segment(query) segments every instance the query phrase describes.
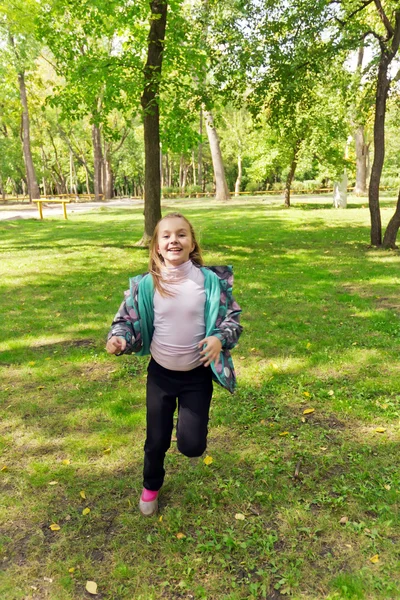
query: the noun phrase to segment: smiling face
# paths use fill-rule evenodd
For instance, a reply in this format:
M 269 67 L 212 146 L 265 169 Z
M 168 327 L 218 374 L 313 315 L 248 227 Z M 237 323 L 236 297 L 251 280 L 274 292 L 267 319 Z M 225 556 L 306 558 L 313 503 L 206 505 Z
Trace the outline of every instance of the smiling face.
M 189 225 L 186 220 L 180 217 L 164 218 L 159 225 L 158 238 L 158 243 L 157 252 L 162 256 L 166 267 L 176 267 L 188 261 L 191 253 L 194 249 L 195 245 L 192 238 Z

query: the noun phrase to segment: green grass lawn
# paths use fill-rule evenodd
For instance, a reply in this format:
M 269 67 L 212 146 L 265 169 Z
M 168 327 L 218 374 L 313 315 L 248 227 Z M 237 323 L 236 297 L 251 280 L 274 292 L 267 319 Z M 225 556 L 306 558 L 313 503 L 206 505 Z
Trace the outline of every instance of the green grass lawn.
M 142 518 L 137 508 L 141 485 L 144 435 L 146 358 L 108 356 L 104 349 L 106 334 L 132 274 L 146 271 L 147 251 L 134 246 L 142 232 L 142 209 L 107 210 L 52 219 L 0 222 L 1 278 L 0 344 L 1 358 L 0 389 L 0 599 L 5 600 L 76 600 L 90 597 L 85 582 L 96 581 L 100 600 L 257 599 L 400 599 L 399 454 L 400 342 L 400 253 L 369 248 L 369 215 L 365 200 L 351 200 L 347 210 L 334 211 L 328 199 L 300 197 L 289 211 L 281 207 L 281 199 L 242 199 L 219 205 L 211 200 L 168 201 L 162 212 L 179 209 L 192 221 L 200 237 L 207 264 L 233 264 L 235 272 L 235 296 L 242 307 L 244 332 L 234 355 L 239 384 L 234 396 L 216 388 L 211 413 L 208 453 L 213 462 L 193 465 L 172 446 L 166 458 L 167 475 L 157 517 Z M 386 197 L 382 212 L 385 224 L 392 213 L 395 200 Z

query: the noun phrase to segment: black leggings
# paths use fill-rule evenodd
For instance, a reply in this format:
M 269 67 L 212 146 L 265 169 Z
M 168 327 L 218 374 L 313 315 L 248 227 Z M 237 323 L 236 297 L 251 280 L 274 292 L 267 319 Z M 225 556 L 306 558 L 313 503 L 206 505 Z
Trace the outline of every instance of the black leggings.
M 212 381 L 212 373 L 210 367 L 201 366 L 189 371 L 175 371 L 166 369 L 151 358 L 148 368 L 147 387 L 147 435 L 144 450 L 145 454 L 144 463 L 144 488 L 155 491 L 159 490 L 163 484 L 165 472 L 164 467 L 165 454 L 170 446 L 173 427 L 173 417 L 176 407 L 176 399 L 178 399 L 177 446 L 180 452 L 189 457 L 196 457 L 201 455 L 206 448 L 208 428 L 209 411 L 213 388 Z

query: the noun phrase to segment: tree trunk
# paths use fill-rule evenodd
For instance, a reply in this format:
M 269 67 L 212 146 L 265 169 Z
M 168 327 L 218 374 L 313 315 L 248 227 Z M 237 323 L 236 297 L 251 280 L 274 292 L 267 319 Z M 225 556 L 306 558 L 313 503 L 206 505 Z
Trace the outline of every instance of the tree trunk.
M 386 105 L 389 87 L 389 80 L 387 75 L 388 69 L 388 59 L 386 54 L 382 52 L 379 66 L 375 105 L 374 136 L 374 157 L 372 166 L 370 183 L 369 188 L 369 206 L 371 222 L 371 245 L 380 246 L 382 242 L 382 230 L 380 209 L 379 202 L 379 187 L 383 167 L 385 152 L 385 125 Z
M 193 185 L 196 186 L 197 184 L 197 177 L 195 159 L 195 154 L 193 150 L 192 153 L 192 171 Z
M 86 188 L 87 193 L 89 196 L 91 192 L 90 191 L 89 174 L 87 166 L 85 161 L 83 164 L 85 170 Z
M 365 142 L 364 125 L 359 125 L 356 130 L 355 135 L 356 168 L 356 179 L 355 194 L 358 196 L 367 192 L 367 164 L 368 146 Z
M 333 206 L 336 208 L 347 208 L 347 192 L 348 178 L 347 173 L 345 170 L 341 180 L 334 183 L 334 189 Z
M 163 159 L 162 144 L 160 141 L 160 181 L 161 191 L 164 186 L 164 178 L 163 163 Z
M 93 157 L 94 157 L 94 187 L 95 201 L 99 201 L 103 192 L 102 187 L 102 168 L 103 160 L 101 144 L 101 135 L 99 127 L 95 123 L 92 127 Z
M 397 234 L 400 226 L 400 190 L 399 192 L 395 212 L 389 222 L 386 229 L 383 241 L 383 248 L 390 248 L 394 249 L 397 248 L 396 243 Z
M 20 94 L 20 98 L 22 106 L 22 132 L 23 152 L 26 171 L 26 175 L 30 200 L 40 198 L 40 192 L 36 177 L 31 151 L 30 136 L 30 123 L 28 107 L 24 72 L 19 72 L 18 77 Z
M 161 217 L 161 192 L 160 169 L 160 140 L 159 117 L 159 91 L 162 68 L 163 51 L 164 47 L 168 5 L 167 0 L 150 0 L 151 14 L 150 29 L 148 39 L 148 52 L 146 65 L 144 71 L 145 83 L 141 101 L 144 118 L 145 171 L 145 180 L 144 233 L 139 245 L 148 245 L 158 221 Z
M 300 149 L 301 141 L 302 140 L 298 139 L 295 144 L 292 161 L 288 175 L 286 180 L 284 194 L 284 204 L 286 207 L 290 207 L 290 202 L 291 186 L 295 173 L 297 166 L 298 158 L 298 154 Z
M 179 178 L 179 187 L 181 191 L 183 190 L 184 164 L 184 156 L 185 155 L 181 154 L 180 159 Z
M 103 190 L 104 194 L 104 199 L 107 200 L 114 198 L 114 180 L 112 170 L 110 152 L 110 144 L 105 144 L 104 147 L 103 170 L 104 178 Z
M 219 138 L 215 128 L 212 114 L 208 111 L 204 111 L 207 132 L 210 148 L 214 172 L 216 188 L 215 198 L 224 201 L 229 199 L 230 195 L 226 179 L 222 155 L 220 147 Z
M 173 185 L 173 161 L 171 157 L 168 164 L 168 187 L 172 187 Z
M 197 167 L 198 181 L 198 185 L 203 188 L 203 179 L 202 158 L 203 144 L 202 140 L 203 132 L 203 114 L 202 107 L 200 107 L 199 131 L 200 141 L 198 148 L 198 160 Z
M 242 159 L 241 155 L 238 155 L 238 175 L 235 184 L 235 196 L 240 196 L 240 192 L 242 176 Z

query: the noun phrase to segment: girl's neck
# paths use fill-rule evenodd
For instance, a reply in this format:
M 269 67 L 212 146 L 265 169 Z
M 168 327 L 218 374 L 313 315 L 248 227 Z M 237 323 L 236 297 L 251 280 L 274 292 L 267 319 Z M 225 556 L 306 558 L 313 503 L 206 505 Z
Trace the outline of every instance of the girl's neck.
M 179 265 L 175 266 L 168 266 L 164 265 L 162 272 L 162 278 L 166 280 L 170 280 L 185 279 L 189 273 L 193 264 L 191 260 L 189 260 Z

